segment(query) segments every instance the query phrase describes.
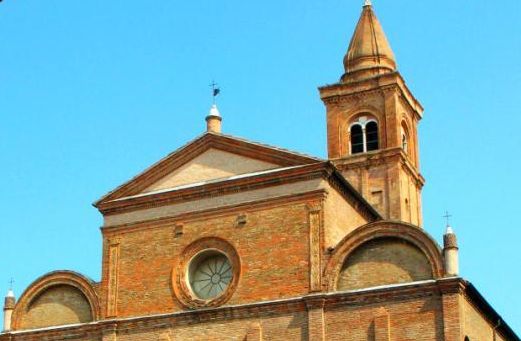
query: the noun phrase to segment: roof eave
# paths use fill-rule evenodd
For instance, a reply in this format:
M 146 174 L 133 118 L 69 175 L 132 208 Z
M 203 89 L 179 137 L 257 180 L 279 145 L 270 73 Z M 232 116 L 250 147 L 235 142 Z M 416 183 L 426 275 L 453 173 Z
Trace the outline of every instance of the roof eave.
M 490 304 L 481 294 L 471 282 L 465 280 L 465 293 L 468 298 L 475 304 L 477 308 L 483 312 L 495 326 L 496 330 L 500 332 L 503 336 L 512 341 L 521 341 L 521 340 L 508 324 L 504 320 Z

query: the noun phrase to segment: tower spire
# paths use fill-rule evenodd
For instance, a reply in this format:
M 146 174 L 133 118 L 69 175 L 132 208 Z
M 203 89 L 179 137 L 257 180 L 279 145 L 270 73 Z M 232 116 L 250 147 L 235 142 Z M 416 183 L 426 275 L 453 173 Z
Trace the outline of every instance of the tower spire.
M 350 80 L 356 80 L 380 74 L 396 71 L 396 64 L 395 57 L 382 27 L 375 14 L 370 0 L 365 0 L 361 16 L 356 27 L 347 52 L 344 58 L 344 63 L 345 73 L 342 77 L 342 81 L 347 82 Z
M 326 107 L 328 157 L 349 181 L 380 213 L 386 219 L 403 221 L 422 226 L 421 204 L 421 190 L 425 181 L 419 171 L 418 124 L 422 117 L 423 109 L 406 85 L 396 67 L 395 57 L 369 0 L 363 0 L 359 4 L 364 4 L 361 15 L 344 58 L 345 72 L 340 82 L 319 88 L 321 97 Z

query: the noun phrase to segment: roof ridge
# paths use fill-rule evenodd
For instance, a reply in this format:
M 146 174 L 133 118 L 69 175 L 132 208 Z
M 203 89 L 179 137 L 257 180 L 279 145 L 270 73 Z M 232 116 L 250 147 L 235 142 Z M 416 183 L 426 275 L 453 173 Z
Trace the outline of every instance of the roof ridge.
M 234 135 L 209 133 L 210 134 L 218 135 L 229 138 L 256 145 L 288 153 L 303 157 L 309 158 L 321 162 L 327 160 L 308 154 L 281 147 L 276 146 L 269 144 L 251 140 L 246 138 L 240 137 Z

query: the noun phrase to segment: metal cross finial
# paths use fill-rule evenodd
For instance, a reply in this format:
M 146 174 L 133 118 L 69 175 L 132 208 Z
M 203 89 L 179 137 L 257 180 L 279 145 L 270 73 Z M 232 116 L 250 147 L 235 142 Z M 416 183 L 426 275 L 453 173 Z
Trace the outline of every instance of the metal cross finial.
M 9 282 L 9 289 L 12 290 L 13 290 L 14 279 L 12 277 Z
M 450 219 L 452 216 L 452 214 L 451 216 L 447 210 L 446 213 L 443 217 L 445 218 L 447 222 L 447 226 L 450 226 Z
M 219 94 L 220 92 L 220 88 L 219 88 L 217 83 L 214 82 L 216 81 L 211 81 L 213 82 L 209 85 L 212 89 L 213 103 L 214 105 L 216 102 L 216 98 Z

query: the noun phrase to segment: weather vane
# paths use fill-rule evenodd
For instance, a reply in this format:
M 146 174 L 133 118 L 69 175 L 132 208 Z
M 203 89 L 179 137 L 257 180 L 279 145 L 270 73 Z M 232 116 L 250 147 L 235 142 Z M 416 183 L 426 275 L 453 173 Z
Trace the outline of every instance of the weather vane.
M 9 282 L 9 289 L 12 290 L 13 290 L 14 278 L 13 280 L 12 276 Z
M 211 81 L 213 82 L 209 85 L 212 89 L 213 104 L 215 105 L 216 101 L 216 97 L 220 94 L 220 88 L 219 88 L 217 83 L 214 82 L 216 81 Z
M 450 217 L 451 219 L 452 215 L 450 215 L 448 211 L 446 211 L 444 216 L 442 216 L 446 219 L 447 223 L 447 226 L 450 226 Z

